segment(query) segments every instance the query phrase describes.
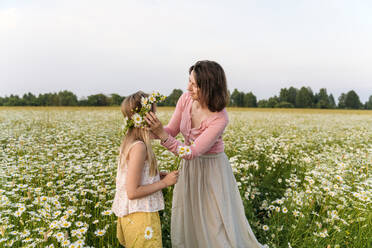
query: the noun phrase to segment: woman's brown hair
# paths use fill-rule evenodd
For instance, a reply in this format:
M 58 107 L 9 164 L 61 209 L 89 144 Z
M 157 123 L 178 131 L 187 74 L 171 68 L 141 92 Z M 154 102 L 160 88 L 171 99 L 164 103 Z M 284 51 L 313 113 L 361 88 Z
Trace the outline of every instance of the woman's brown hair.
M 229 97 L 225 73 L 222 67 L 217 63 L 213 61 L 203 60 L 195 63 L 189 70 L 190 75 L 193 71 L 195 77 L 196 83 L 200 91 L 199 96 L 203 104 L 207 106 L 210 111 L 214 112 L 218 112 L 224 109 L 227 105 L 229 101 Z
M 146 146 L 147 154 L 147 159 L 150 165 L 150 170 L 149 172 L 150 176 L 155 176 L 158 172 L 156 159 L 151 146 L 149 131 L 142 127 L 133 127 L 128 129 L 127 133 L 123 140 L 119 150 L 120 156 L 119 155 L 120 166 L 124 162 L 125 164 L 128 154 L 128 149 L 131 144 L 135 141 L 139 140 L 143 142 Z M 136 110 L 140 110 L 142 106 L 141 103 L 141 97 L 148 97 L 149 95 L 141 91 L 139 91 L 129 96 L 124 99 L 121 105 L 121 111 L 124 117 L 131 118 L 134 113 L 135 115 Z M 151 107 L 151 111 L 155 113 L 155 103 L 153 103 Z

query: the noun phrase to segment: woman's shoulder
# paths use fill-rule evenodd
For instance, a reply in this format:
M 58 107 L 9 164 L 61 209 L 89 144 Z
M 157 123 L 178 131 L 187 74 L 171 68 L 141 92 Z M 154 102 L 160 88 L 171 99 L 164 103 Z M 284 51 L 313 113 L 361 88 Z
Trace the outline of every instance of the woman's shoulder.
M 179 102 L 184 105 L 185 104 L 191 101 L 192 99 L 192 98 L 189 92 L 187 91 L 183 93 L 180 97 L 178 101 Z
M 225 126 L 228 124 L 229 120 L 227 112 L 225 108 L 224 109 L 218 112 L 214 112 L 209 119 L 208 117 L 206 121 L 206 126 L 220 125 L 224 125 Z

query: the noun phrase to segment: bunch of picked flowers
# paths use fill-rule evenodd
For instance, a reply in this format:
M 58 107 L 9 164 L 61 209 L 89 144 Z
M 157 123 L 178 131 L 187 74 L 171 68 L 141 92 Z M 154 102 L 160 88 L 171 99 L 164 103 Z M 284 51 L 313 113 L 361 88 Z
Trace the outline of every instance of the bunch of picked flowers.
M 173 168 L 171 169 L 174 170 L 178 170 L 182 169 L 180 167 L 183 156 L 184 158 L 186 155 L 190 155 L 192 154 L 192 150 L 191 150 L 190 146 L 179 146 L 177 149 L 178 157 L 177 155 L 176 160 Z

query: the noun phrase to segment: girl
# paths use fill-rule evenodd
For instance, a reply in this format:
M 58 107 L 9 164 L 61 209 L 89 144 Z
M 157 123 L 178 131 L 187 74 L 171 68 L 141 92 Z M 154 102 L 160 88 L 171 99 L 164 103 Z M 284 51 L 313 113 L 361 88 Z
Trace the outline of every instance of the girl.
M 155 157 L 150 144 L 150 131 L 144 127 L 144 123 L 141 118 L 141 114 L 147 111 L 155 111 L 155 103 L 154 99 L 150 104 L 148 100 L 150 96 L 140 91 L 125 98 L 121 105 L 121 110 L 127 122 L 126 127 L 127 133 L 120 147 L 119 154 L 118 168 L 116 180 L 116 192 L 112 208 L 113 211 L 118 218 L 117 227 L 117 237 L 121 245 L 127 247 L 162 247 L 161 226 L 158 211 L 164 209 L 164 203 L 161 189 L 176 184 L 178 177 L 178 171 L 174 171 L 168 174 L 163 174 L 164 178 L 161 181 L 159 174 Z

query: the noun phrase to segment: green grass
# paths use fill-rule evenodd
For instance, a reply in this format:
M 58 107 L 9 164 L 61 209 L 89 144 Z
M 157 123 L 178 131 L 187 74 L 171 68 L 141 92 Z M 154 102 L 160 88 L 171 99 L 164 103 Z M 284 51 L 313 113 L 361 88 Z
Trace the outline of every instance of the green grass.
M 371 171 L 372 159 L 372 111 L 350 110 L 280 109 L 250 109 L 228 108 L 230 122 L 224 134 L 225 151 L 229 158 L 243 199 L 247 217 L 253 230 L 261 243 L 274 247 L 372 247 Z M 0 247 L 45 247 L 52 244 L 56 247 L 62 246 L 55 236 L 59 231 L 71 244 L 79 240 L 85 243 L 84 247 L 118 247 L 116 236 L 116 217 L 112 214 L 104 215 L 106 210 L 110 210 L 115 191 L 115 182 L 118 149 L 122 136 L 121 132 L 123 119 L 118 107 L 0 107 Z M 170 247 L 170 212 L 172 192 L 171 188 L 163 190 L 166 208 L 161 214 L 164 247 Z M 154 141 L 154 149 L 161 169 L 170 169 L 176 158 Z M 168 122 L 174 108 L 158 107 L 158 114 L 163 123 Z M 52 228 L 55 220 L 61 222 L 63 216 L 70 226 L 66 228 Z M 96 230 L 104 230 L 104 236 L 96 236 Z M 75 235 L 76 230 L 82 234 Z

